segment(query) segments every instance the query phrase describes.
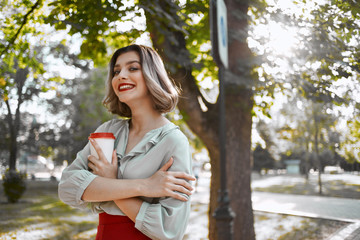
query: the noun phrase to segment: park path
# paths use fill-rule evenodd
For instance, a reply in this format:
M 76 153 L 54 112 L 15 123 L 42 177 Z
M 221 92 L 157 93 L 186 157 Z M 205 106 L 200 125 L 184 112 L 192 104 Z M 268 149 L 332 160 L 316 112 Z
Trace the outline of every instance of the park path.
M 360 222 L 360 200 L 356 199 L 340 198 L 328 197 L 285 194 L 262 192 L 253 192 L 252 197 L 253 209 L 257 211 L 261 211 L 285 214 L 295 215 L 309 217 L 329 219 L 350 222 Z
M 311 196 L 288 194 L 284 194 L 261 192 L 252 192 L 252 200 L 253 210 L 267 212 L 291 215 L 316 218 L 320 218 L 348 222 L 350 223 L 327 239 L 329 240 L 360 240 L 360 200 L 356 199 L 339 198 L 315 196 Z

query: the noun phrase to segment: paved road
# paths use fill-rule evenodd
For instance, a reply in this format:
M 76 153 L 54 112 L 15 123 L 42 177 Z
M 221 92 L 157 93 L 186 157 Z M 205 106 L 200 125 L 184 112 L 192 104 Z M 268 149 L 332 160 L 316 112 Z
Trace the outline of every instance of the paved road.
M 260 192 L 253 192 L 252 196 L 253 208 L 254 210 L 270 212 L 287 214 L 328 219 L 352 222 L 360 222 L 360 200 L 352 199 L 338 198 L 314 196 L 310 196 L 287 194 L 283 194 Z
M 252 195 L 253 210 L 294 215 L 300 216 L 320 218 L 343 221 L 351 223 L 345 227 L 332 235 L 328 240 L 360 240 L 360 200 L 355 199 L 335 198 L 330 197 L 310 196 L 287 194 L 283 194 L 260 192 L 253 192 Z

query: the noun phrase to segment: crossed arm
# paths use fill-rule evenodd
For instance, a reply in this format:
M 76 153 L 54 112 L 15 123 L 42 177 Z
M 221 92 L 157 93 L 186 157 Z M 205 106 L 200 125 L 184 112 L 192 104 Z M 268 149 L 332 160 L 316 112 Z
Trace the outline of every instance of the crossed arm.
M 173 162 L 172 158 L 159 170 L 155 174 L 148 178 L 144 179 L 116 179 L 117 171 L 118 168 L 116 154 L 114 150 L 111 163 L 108 162 L 96 142 L 91 142 L 98 153 L 99 159 L 91 155 L 88 157 L 89 163 L 88 165 L 97 176 L 89 185 L 85 190 L 82 196 L 82 200 L 89 202 L 109 201 L 113 200 L 118 207 L 131 219 L 135 222 L 136 217 L 143 202 L 141 199 L 137 198 L 137 196 L 155 197 L 171 197 L 183 201 L 187 201 L 187 198 L 181 194 L 191 195 L 192 187 L 186 180 L 190 181 L 194 181 L 195 177 L 182 172 L 173 172 L 167 171 L 171 166 Z

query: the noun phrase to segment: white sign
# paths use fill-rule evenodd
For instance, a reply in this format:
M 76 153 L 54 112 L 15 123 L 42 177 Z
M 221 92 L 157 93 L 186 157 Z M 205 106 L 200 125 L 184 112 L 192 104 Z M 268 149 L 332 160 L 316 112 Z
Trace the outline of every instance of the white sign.
M 217 0 L 217 22 L 218 42 L 218 48 L 220 59 L 222 62 L 225 68 L 228 68 L 228 44 L 227 23 L 227 11 L 226 6 L 224 0 Z

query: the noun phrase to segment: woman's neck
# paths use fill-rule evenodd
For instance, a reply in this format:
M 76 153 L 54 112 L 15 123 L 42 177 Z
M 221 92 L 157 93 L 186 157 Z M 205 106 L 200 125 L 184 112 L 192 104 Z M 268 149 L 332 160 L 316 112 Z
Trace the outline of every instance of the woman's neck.
M 133 132 L 140 133 L 145 133 L 153 129 L 159 128 L 169 122 L 161 113 L 152 108 L 151 109 L 147 108 L 140 108 L 142 109 L 137 108 L 137 112 L 132 110 L 132 116 L 130 124 L 130 128 Z

